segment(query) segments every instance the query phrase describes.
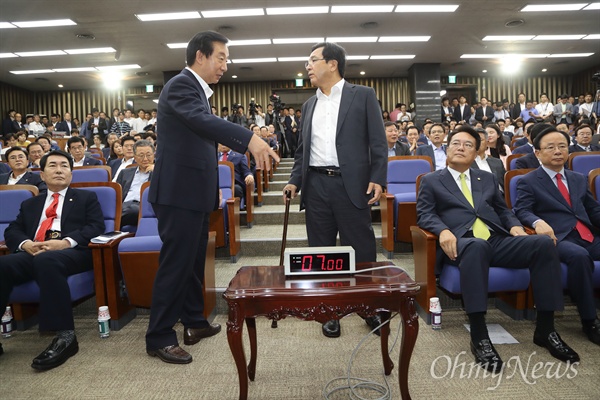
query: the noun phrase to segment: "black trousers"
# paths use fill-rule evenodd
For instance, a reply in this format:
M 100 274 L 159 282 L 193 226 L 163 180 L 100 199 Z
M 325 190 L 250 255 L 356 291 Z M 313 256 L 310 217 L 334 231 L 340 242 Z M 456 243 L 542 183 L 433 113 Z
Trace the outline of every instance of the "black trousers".
M 202 328 L 207 327 L 208 323 L 203 315 L 204 307 L 204 300 L 202 294 L 202 283 L 204 276 L 205 261 L 208 237 L 209 213 L 194 211 L 166 205 L 152 204 L 153 208 L 158 219 L 158 231 L 163 242 L 159 259 L 159 266 L 153 288 L 152 302 L 149 325 L 146 335 L 146 344 L 147 350 L 154 350 L 168 346 L 178 344 L 176 333 L 173 327 L 180 319 L 185 328 Z
M 557 251 L 552 240 L 547 236 L 537 235 L 512 237 L 501 234 L 494 234 L 487 240 L 466 236 L 458 239 L 457 246 L 458 257 L 456 261 L 460 269 L 460 275 L 462 294 L 465 307 L 467 313 L 484 312 L 487 308 L 489 267 L 494 266 L 509 268 L 529 268 L 535 304 L 539 311 L 555 311 L 562 310 L 564 306 L 562 291 L 560 264 Z
M 139 213 L 140 203 L 137 201 L 129 201 L 123 203 L 122 207 L 121 226 L 131 225 L 136 226 L 138 225 Z
M 329 176 L 309 170 L 302 189 L 306 210 L 306 224 L 309 246 L 336 246 L 336 239 L 339 231 L 341 245 L 352 246 L 355 251 L 356 262 L 369 262 L 376 261 L 376 243 L 371 218 L 371 208 L 359 209 L 354 206 L 347 194 L 341 176 Z
M 74 330 L 74 325 L 70 291 L 67 281 L 68 276 L 93 269 L 93 264 L 91 250 L 84 248 L 74 248 L 62 250 L 43 252 L 34 257 L 26 252 L 19 252 L 0 257 L 0 311 L 5 309 L 14 286 L 33 280 L 37 282 L 40 289 L 39 320 L 39 331 Z

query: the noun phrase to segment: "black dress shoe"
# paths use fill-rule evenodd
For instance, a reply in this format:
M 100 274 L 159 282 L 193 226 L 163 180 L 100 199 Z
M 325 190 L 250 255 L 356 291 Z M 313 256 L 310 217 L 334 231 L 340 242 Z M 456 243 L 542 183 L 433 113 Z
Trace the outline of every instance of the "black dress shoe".
M 554 357 L 562 361 L 574 363 L 580 361 L 579 355 L 564 342 L 561 338 L 558 333 L 554 331 L 550 333 L 546 338 L 536 332 L 533 340 L 535 344 L 539 346 L 544 347 L 549 350 L 550 354 Z
M 63 338 L 55 337 L 50 345 L 39 355 L 32 362 L 32 368 L 39 370 L 48 370 L 59 366 L 65 362 L 68 359 L 77 353 L 79 349 L 76 337 L 75 337 L 69 346 Z
M 324 336 L 332 338 L 336 338 L 340 336 L 340 325 L 339 320 L 332 320 L 328 321 L 322 325 L 322 331 Z
M 372 331 L 375 330 L 374 333 L 378 336 L 382 335 L 381 334 L 380 330 L 378 327 L 382 324 L 382 320 L 380 314 L 376 314 L 373 316 L 364 318 L 364 319 L 366 323 Z
M 600 320 L 596 319 L 592 325 L 591 327 L 585 328 L 583 330 L 584 332 L 588 337 L 590 341 L 598 345 L 600 345 Z M 0 346 L 0 355 L 1 353 L 1 344 Z
M 3 348 L 1 342 L 0 344 L 0 355 L 4 354 L 3 353 Z
M 176 344 L 159 349 L 155 350 L 147 350 L 147 354 L 153 357 L 158 357 L 163 361 L 167 363 L 178 364 L 187 364 L 192 362 L 192 356 Z
M 198 343 L 201 339 L 206 338 L 213 336 L 217 334 L 221 331 L 221 326 L 218 324 L 210 324 L 207 328 L 184 328 L 184 345 L 192 345 Z
M 492 373 L 498 372 L 502 369 L 503 363 L 499 355 L 489 339 L 485 339 L 475 344 L 471 341 L 470 345 L 471 351 L 475 357 L 476 362 L 481 365 L 481 367 Z

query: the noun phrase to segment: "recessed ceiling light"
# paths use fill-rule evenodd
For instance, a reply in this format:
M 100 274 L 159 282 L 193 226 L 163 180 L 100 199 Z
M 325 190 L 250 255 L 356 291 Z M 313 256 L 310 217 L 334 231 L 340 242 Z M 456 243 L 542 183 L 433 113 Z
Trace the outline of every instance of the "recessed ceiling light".
M 279 57 L 276 59 L 280 62 L 288 62 L 303 61 L 303 62 L 307 60 L 307 57 L 305 56 L 301 56 L 297 57 Z
M 484 37 L 482 40 L 485 41 L 527 41 L 532 39 L 535 35 L 489 35 Z
M 61 50 L 52 50 L 48 51 L 44 51 L 22 52 L 18 52 L 14 54 L 16 54 L 20 57 L 26 57 L 47 56 L 64 55 L 68 54 Z
M 328 42 L 345 43 L 359 43 L 376 42 L 378 38 L 379 37 L 373 36 L 369 37 L 329 37 L 325 40 Z
M 431 36 L 382 36 L 381 38 L 380 36 L 378 42 L 426 42 L 430 40 Z
M 510 57 L 516 57 L 520 59 L 527 58 L 545 58 L 549 56 L 548 54 L 463 54 L 460 58 L 484 59 L 490 59 Z
M 569 54 L 552 54 L 547 57 L 552 58 L 561 58 L 580 57 L 588 57 L 594 54 L 595 53 L 571 53 Z
M 360 75 L 364 75 L 367 73 L 364 71 L 360 71 Z
M 145 14 L 134 14 L 139 20 L 144 22 L 153 21 L 169 20 L 190 19 L 196 19 L 201 18 L 200 14 L 196 10 L 191 12 L 183 12 L 167 13 Z
M 600 34 L 591 34 L 586 36 L 582 39 L 587 40 L 599 40 L 600 38 Z
M 398 5 L 395 10 L 395 12 L 404 12 L 408 13 L 417 12 L 454 12 L 460 5 Z
M 483 71 L 482 69 L 482 73 L 487 73 L 488 71 L 484 69 Z
M 414 55 L 374 55 L 369 58 L 372 60 L 380 60 L 405 59 L 412 59 L 416 56 Z
M 600 10 L 600 3 L 591 3 L 586 7 L 585 6 L 584 10 Z
M 312 38 L 285 38 L 273 39 L 273 43 L 276 44 L 297 44 L 312 43 L 316 43 L 323 42 L 325 38 L 321 37 L 314 37 Z
M 266 8 L 267 15 L 287 15 L 310 14 L 325 14 L 329 12 L 329 6 L 316 6 L 314 7 L 278 7 Z
M 126 69 L 137 69 L 142 67 L 136 64 L 132 64 L 130 65 L 124 65 L 104 66 L 99 66 L 95 68 L 101 71 L 119 70 Z
M 81 67 L 77 68 L 54 68 L 53 71 L 58 72 L 80 72 L 97 71 L 97 69 L 93 67 Z
M 570 40 L 578 40 L 584 37 L 586 35 L 538 35 L 533 38 L 533 40 L 544 40 L 551 41 Z
M 547 72 L 547 69 L 545 68 L 540 71 L 544 72 Z
M 50 69 L 42 69 L 38 70 L 29 70 L 13 71 L 9 71 L 10 73 L 19 75 L 20 74 L 34 74 L 49 73 L 53 73 L 54 71 Z
M 90 54 L 109 53 L 116 52 L 115 48 L 110 47 L 107 47 L 103 48 L 96 48 L 80 49 L 76 49 L 64 50 L 66 53 L 71 54 Z
M 61 19 L 57 20 L 51 20 L 35 21 L 31 21 L 11 22 L 20 28 L 30 28 L 45 27 L 68 26 L 73 25 L 77 25 L 75 22 L 69 19 Z
M 16 54 L 12 53 L 0 53 L 0 58 L 12 58 L 19 57 Z
M 253 45 L 262 45 L 271 44 L 271 40 L 269 39 L 248 39 L 246 40 L 231 40 L 227 43 L 229 47 L 230 46 L 234 46 Z
M 297 75 L 298 77 L 302 77 L 304 75 L 302 73 L 298 73 Z
M 572 4 L 562 3 L 560 4 L 542 4 L 528 5 L 524 7 L 519 11 L 524 12 L 542 12 L 565 11 L 573 11 L 580 10 L 589 3 L 578 3 Z
M 187 42 L 185 43 L 167 43 L 166 45 L 171 49 L 187 48 L 188 43 Z
M 239 9 L 221 10 L 205 11 L 201 11 L 203 17 L 206 18 L 234 17 L 257 16 L 265 15 L 263 8 L 255 8 L 251 9 Z
M 63 88 L 65 86 L 63 84 L 59 84 L 57 85 L 59 88 Z
M 270 58 L 257 58 L 237 59 L 231 59 L 232 63 L 236 64 L 241 63 L 255 63 L 272 62 L 276 62 L 278 58 L 272 57 Z
M 364 6 L 332 6 L 331 13 L 373 13 L 392 12 L 394 8 L 394 5 L 366 5 Z
M 0 29 L 6 29 L 17 28 L 16 26 L 8 22 L 0 22 Z
M 234 79 L 237 79 L 239 77 L 236 75 L 232 75 L 233 80 Z

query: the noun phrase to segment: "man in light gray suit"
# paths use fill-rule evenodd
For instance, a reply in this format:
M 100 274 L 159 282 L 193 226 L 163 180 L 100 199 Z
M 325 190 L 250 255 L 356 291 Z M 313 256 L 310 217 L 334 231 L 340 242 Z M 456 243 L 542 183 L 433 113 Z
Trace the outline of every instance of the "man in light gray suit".
M 568 125 L 572 124 L 573 107 L 568 101 L 568 95 L 564 94 L 560 96 L 560 102 L 554 106 L 554 110 L 553 115 L 554 116 L 556 125 L 561 123 L 565 123 Z
M 336 44 L 327 42 L 314 45 L 305 66 L 312 85 L 318 87 L 316 95 L 310 98 L 302 107 L 301 134 L 289 183 L 284 188 L 284 193 L 289 190 L 293 198 L 302 189 L 300 208 L 305 210 L 309 246 L 335 246 L 338 233 L 342 244 L 354 247 L 357 262 L 376 261 L 376 243 L 371 221 L 370 206 L 378 200 L 387 181 L 387 143 L 381 111 L 374 89 L 349 83 L 344 80 L 346 54 L 344 49 Z M 323 333 L 330 338 L 340 336 L 339 321 L 328 321 L 323 326 Z M 378 318 L 366 320 L 370 327 L 377 322 Z

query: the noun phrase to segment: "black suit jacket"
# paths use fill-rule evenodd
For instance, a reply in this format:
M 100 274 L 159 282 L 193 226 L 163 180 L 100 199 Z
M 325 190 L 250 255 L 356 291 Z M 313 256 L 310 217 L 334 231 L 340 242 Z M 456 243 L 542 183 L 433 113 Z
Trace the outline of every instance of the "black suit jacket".
M 486 157 L 486 161 L 490 167 L 491 171 L 495 176 L 500 186 L 502 191 L 504 192 L 504 176 L 506 172 L 503 162 L 499 159 L 492 157 Z M 479 167 L 476 161 L 471 166 L 472 170 L 473 169 L 479 170 Z M 485 170 L 481 172 L 486 172 Z
M 38 187 L 39 191 L 46 190 L 46 186 L 45 182 L 41 179 L 40 175 L 34 173 L 28 170 L 23 176 L 16 184 L 26 184 L 33 185 Z M 0 174 L 0 184 L 7 185 L 12 172 L 7 172 L 9 173 Z
M 70 135 L 71 130 L 77 128 L 77 126 L 72 120 L 71 123 L 71 128 L 69 128 L 69 126 L 67 122 L 65 121 L 61 121 L 56 124 L 55 129 L 57 131 L 62 131 L 67 132 L 67 135 Z
M 409 156 L 411 155 L 410 151 L 410 147 L 406 144 L 399 141 L 395 143 L 394 148 L 393 147 L 396 156 Z
M 520 103 L 516 103 L 511 111 L 511 118 L 513 121 L 520 117 L 520 115 L 523 109 L 525 109 L 526 108 L 521 108 L 521 104 Z
M 575 144 L 576 145 L 573 145 L 569 146 L 569 154 L 576 152 L 586 152 L 584 149 L 579 146 Z M 593 151 L 600 151 L 600 146 L 590 144 L 590 150 Z
M 475 119 L 480 122 L 485 126 L 486 125 L 491 124 L 494 117 L 494 111 L 493 109 L 489 104 L 486 108 L 485 112 L 485 116 L 487 116 L 487 120 L 483 120 L 484 115 L 483 112 L 483 107 L 478 107 L 475 112 Z
M 68 237 L 76 241 L 79 248 L 87 248 L 90 239 L 103 233 L 105 229 L 103 214 L 95 192 L 69 188 L 66 193 L 62 210 L 61 221 L 61 232 L 63 237 Z M 34 239 L 42 213 L 47 194 L 45 193 L 23 201 L 17 218 L 5 229 L 5 242 L 11 252 L 16 252 L 23 241 Z
M 100 160 L 93 157 L 91 157 L 85 156 L 84 159 L 83 165 L 85 166 L 89 166 L 102 165 L 102 163 Z
M 430 157 L 435 171 L 435 169 L 437 169 L 435 156 L 434 151 L 432 145 L 424 145 L 416 147 L 415 155 L 423 156 L 427 156 Z M 441 147 L 443 148 L 445 153 L 446 153 L 446 146 L 444 145 Z
M 18 122 L 15 120 L 11 122 L 13 123 L 12 124 L 14 132 L 17 132 L 18 130 L 25 129 L 22 123 Z
M 467 123 L 468 123 L 471 116 L 471 107 L 469 104 L 465 104 L 464 111 L 463 115 L 461 117 L 461 107 L 460 105 L 455 108 L 453 114 L 455 121 L 459 122 L 463 120 Z
M 111 169 L 111 175 L 114 179 L 116 173 L 121 165 L 123 160 L 122 158 L 117 158 L 119 159 L 115 159 L 108 162 L 108 165 Z M 133 164 L 136 164 L 135 160 L 134 159 Z
M 230 151 L 226 160 L 230 162 L 234 165 L 235 182 L 245 188 L 245 178 L 252 173 L 248 165 L 248 161 L 245 155 L 232 151 Z M 219 153 L 219 158 L 221 157 L 221 153 Z
M 521 169 L 538 168 L 540 165 L 540 163 L 535 154 L 535 153 L 532 152 L 516 159 L 515 164 L 517 168 L 517 169 Z
M 130 189 L 135 176 L 135 174 L 138 168 L 126 168 L 120 173 L 118 178 L 116 182 L 120 184 L 122 188 L 122 201 L 125 201 Z M 150 181 L 152 175 L 151 171 L 147 180 Z

